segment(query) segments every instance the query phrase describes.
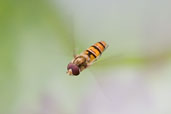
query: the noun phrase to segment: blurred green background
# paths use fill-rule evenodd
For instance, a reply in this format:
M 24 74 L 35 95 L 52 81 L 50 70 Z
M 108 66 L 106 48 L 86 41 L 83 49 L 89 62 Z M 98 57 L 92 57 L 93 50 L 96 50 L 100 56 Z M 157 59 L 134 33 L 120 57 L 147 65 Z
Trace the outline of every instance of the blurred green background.
M 1 0 L 0 3 L 0 114 L 115 114 L 167 114 L 171 113 L 171 33 L 171 10 L 170 6 L 171 2 L 168 0 L 129 0 L 125 1 L 111 0 L 102 1 L 94 0 L 69 0 L 50 0 Z M 73 59 L 72 53 L 74 49 L 79 53 L 93 44 L 102 40 L 106 41 L 110 46 L 105 52 L 98 62 L 88 69 L 84 71 L 77 77 L 67 76 L 66 71 L 67 64 Z

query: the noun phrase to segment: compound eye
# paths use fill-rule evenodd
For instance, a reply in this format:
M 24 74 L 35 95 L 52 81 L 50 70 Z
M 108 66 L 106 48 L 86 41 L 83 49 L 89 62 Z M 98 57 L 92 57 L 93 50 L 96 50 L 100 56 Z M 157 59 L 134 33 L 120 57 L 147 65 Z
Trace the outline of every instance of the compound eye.
M 71 69 L 72 70 L 72 74 L 75 75 L 79 75 L 80 71 L 79 72 L 79 67 L 76 65 L 72 63 L 69 63 L 67 67 L 67 70 Z

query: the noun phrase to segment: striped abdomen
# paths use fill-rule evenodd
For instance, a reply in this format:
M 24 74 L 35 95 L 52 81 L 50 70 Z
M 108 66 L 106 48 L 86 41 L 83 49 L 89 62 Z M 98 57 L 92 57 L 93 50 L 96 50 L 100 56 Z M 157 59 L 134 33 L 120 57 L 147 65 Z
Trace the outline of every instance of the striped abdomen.
M 107 47 L 107 46 L 106 42 L 102 41 L 100 42 L 98 42 L 93 45 L 86 50 L 85 51 L 84 53 L 89 56 L 90 60 L 90 62 L 92 62 L 98 58 L 103 52 Z

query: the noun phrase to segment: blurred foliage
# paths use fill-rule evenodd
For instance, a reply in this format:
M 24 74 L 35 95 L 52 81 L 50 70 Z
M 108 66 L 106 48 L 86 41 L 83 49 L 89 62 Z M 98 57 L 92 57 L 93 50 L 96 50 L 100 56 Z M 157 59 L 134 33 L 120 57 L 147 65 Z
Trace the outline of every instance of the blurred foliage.
M 118 56 L 110 56 L 106 58 L 104 58 L 96 63 L 96 64 L 93 65 L 93 68 L 97 69 L 95 70 L 108 69 L 119 66 L 127 66 L 132 67 L 130 66 L 136 67 L 134 66 L 139 67 L 146 67 L 152 65 L 156 63 L 161 63 L 166 62 L 171 59 L 171 51 L 169 50 L 167 50 L 161 53 L 156 54 L 158 55 L 147 56 L 149 55 L 146 56 L 142 55 L 141 56 L 137 54 L 129 55 L 128 53 L 126 56 L 122 55 Z
M 46 39 L 38 37 L 36 38 L 36 36 L 35 31 L 38 31 L 43 34 L 43 31 L 52 31 L 52 33 L 56 33 L 56 44 L 59 45 L 65 49 L 63 50 L 69 53 L 70 51 L 67 49 L 73 48 L 71 44 L 71 39 L 69 38 L 70 34 L 69 30 L 62 17 L 63 17 L 59 10 L 51 3 L 45 0 L 23 0 L 25 1 L 17 0 L 1 0 L 0 3 L 0 53 L 1 51 L 0 58 L 0 89 L 1 93 L 0 98 L 0 113 L 2 114 L 6 114 L 9 109 L 13 104 L 15 101 L 19 91 L 18 89 L 20 85 L 20 73 L 18 68 L 17 67 L 18 64 L 19 50 L 22 40 L 30 39 L 28 40 L 30 40 L 35 38 L 41 43 L 42 40 L 47 40 L 48 38 Z M 27 34 L 31 36 L 32 37 L 26 37 Z M 62 45 L 65 44 L 67 45 Z M 68 46 L 67 48 L 65 47 Z

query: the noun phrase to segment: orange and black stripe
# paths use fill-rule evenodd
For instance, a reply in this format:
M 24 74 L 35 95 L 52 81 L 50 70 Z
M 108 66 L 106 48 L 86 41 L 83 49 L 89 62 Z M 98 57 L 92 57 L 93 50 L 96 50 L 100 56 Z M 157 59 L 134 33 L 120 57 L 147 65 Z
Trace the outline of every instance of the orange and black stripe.
M 107 44 L 103 41 L 99 42 L 98 42 L 88 48 L 85 52 L 85 55 L 86 53 L 89 57 L 91 62 L 92 61 L 93 61 L 101 55 L 107 46 Z

